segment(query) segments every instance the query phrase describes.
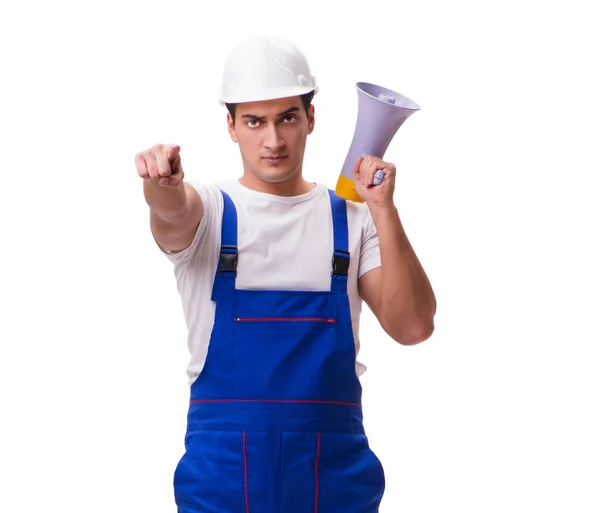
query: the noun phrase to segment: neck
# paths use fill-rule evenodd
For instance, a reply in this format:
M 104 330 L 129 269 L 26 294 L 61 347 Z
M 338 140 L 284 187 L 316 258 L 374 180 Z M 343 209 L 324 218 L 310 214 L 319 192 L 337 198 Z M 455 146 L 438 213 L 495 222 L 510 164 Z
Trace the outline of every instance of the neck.
M 296 196 L 307 193 L 314 188 L 315 184 L 304 180 L 300 172 L 294 174 L 293 176 L 282 182 L 273 183 L 262 180 L 251 172 L 245 170 L 243 176 L 239 179 L 239 183 L 248 188 L 256 191 L 279 196 Z

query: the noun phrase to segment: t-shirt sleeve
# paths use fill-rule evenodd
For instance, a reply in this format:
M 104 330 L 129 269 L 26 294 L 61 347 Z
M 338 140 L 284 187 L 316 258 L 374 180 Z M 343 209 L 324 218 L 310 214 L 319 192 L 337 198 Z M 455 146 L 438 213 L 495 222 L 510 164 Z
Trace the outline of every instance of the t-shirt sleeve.
M 362 228 L 362 236 L 359 267 L 358 278 L 367 272 L 373 269 L 381 266 L 380 252 L 378 235 L 371 215 L 369 209 L 365 205 L 365 216 Z
M 215 186 L 202 184 L 197 182 L 188 180 L 188 183 L 193 186 L 200 196 L 204 210 L 202 218 L 196 230 L 194 238 L 188 247 L 179 251 L 170 251 L 162 247 L 155 241 L 160 249 L 172 263 L 178 266 L 186 264 L 197 251 L 200 244 L 206 236 L 207 227 L 211 225 L 216 217 L 219 209 L 222 209 L 222 200 L 218 190 Z

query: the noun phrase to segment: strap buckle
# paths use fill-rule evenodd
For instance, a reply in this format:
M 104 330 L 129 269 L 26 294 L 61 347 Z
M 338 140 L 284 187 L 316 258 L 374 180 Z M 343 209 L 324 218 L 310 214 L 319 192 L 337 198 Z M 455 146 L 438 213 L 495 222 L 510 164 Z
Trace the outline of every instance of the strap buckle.
M 335 250 L 332 261 L 332 275 L 344 276 L 348 276 L 349 267 L 350 263 L 350 252 L 343 250 Z
M 232 272 L 236 275 L 237 259 L 238 255 L 237 246 L 225 245 L 221 245 L 220 259 L 219 272 L 221 273 Z

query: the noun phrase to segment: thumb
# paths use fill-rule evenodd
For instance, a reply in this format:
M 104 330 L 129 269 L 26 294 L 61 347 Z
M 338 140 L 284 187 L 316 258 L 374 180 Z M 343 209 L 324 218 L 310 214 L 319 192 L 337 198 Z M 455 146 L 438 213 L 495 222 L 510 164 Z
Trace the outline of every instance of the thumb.
M 352 175 L 355 179 L 361 178 L 360 177 L 360 167 L 364 159 L 362 156 L 359 156 L 356 161 L 353 168 Z
M 174 175 L 180 172 L 181 168 L 180 146 L 178 145 L 172 145 L 167 148 L 166 153 L 167 158 L 171 168 L 171 174 Z

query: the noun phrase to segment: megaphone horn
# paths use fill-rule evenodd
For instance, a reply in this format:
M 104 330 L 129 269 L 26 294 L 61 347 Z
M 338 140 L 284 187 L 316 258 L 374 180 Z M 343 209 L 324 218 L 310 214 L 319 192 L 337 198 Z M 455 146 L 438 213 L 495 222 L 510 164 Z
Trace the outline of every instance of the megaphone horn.
M 420 106 L 410 99 L 396 92 L 377 85 L 359 81 L 356 85 L 358 94 L 358 115 L 354 135 L 335 189 L 335 194 L 343 198 L 357 202 L 363 202 L 355 189 L 352 174 L 354 165 L 359 156 L 366 155 L 374 156 L 382 159 L 392 139 L 399 128 L 410 115 L 419 110 Z M 375 176 L 374 185 L 382 184 L 383 172 L 378 171 Z

